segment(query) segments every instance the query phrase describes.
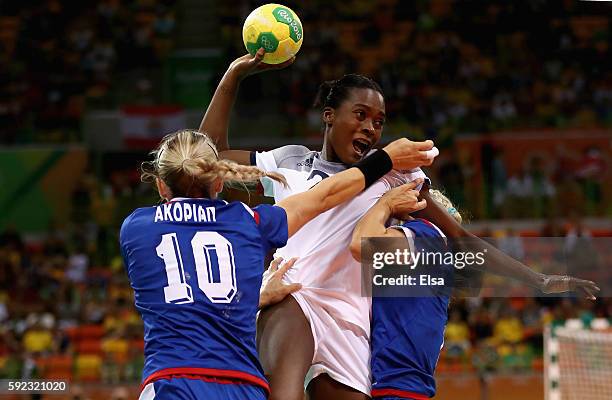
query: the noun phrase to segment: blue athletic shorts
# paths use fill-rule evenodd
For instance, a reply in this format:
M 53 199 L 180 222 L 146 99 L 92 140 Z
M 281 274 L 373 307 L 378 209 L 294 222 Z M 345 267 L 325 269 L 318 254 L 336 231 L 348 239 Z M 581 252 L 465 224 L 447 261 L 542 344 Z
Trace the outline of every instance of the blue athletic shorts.
M 170 379 L 161 379 L 147 384 L 141 393 L 139 400 L 198 400 L 202 399 L 211 400 L 267 400 L 267 392 L 261 387 L 249 384 L 219 382 L 213 378 L 199 379 L 177 378 Z

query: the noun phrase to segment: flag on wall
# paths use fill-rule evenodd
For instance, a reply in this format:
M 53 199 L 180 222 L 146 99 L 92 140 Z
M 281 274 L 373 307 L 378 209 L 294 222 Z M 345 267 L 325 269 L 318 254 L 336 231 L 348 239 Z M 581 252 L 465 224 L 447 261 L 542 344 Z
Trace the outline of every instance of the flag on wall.
M 150 148 L 158 142 L 160 138 L 167 134 L 181 129 L 185 129 L 187 124 L 185 111 L 181 106 L 169 105 L 144 106 L 136 105 L 134 106 L 124 106 L 121 110 L 121 116 L 120 127 L 125 144 L 129 147 L 145 147 Z

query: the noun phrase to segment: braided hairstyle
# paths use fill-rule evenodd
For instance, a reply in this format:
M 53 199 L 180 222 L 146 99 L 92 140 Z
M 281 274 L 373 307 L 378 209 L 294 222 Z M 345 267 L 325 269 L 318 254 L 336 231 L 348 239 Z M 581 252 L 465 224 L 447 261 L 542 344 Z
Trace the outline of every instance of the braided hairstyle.
M 371 89 L 376 91 L 384 97 L 383 91 L 379 84 L 370 78 L 359 74 L 347 74 L 337 80 L 327 81 L 323 82 L 320 86 L 314 102 L 314 107 L 322 110 L 327 107 L 338 108 L 349 96 L 351 89 Z
M 429 193 L 432 199 L 441 206 L 460 224 L 464 221 L 461 215 L 450 200 L 440 191 L 435 189 L 429 189 Z
M 244 166 L 228 160 L 219 160 L 218 153 L 215 146 L 210 137 L 203 133 L 192 130 L 180 130 L 164 137 L 157 148 L 151 153 L 155 160 L 141 163 L 141 180 L 145 182 L 153 182 L 157 178 L 161 179 L 168 187 L 174 197 L 210 197 L 209 186 L 217 178 L 221 178 L 224 182 L 244 184 L 257 181 L 265 176 L 286 185 L 286 180 L 280 173 L 266 172 L 254 166 Z

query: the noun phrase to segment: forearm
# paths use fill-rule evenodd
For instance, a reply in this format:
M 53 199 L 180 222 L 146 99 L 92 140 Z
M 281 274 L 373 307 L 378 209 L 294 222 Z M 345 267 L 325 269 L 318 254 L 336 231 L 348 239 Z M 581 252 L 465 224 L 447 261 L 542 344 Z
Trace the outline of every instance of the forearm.
M 351 168 L 326 179 L 319 183 L 313 188 L 303 193 L 291 196 L 281 201 L 277 205 L 284 208 L 287 212 L 289 237 L 309 221 L 318 215 L 336 206 L 358 194 L 365 188 L 365 180 L 364 176 L 360 170 L 356 168 Z
M 423 210 L 417 213 L 419 217 L 429 220 L 441 229 L 447 237 L 452 239 L 453 246 L 455 251 L 475 253 L 486 251 L 485 262 L 479 269 L 483 269 L 484 271 L 519 280 L 528 285 L 540 289 L 543 287 L 545 276 L 533 270 L 527 266 L 502 252 L 489 243 L 468 232 L 463 226 L 456 222 L 452 216 L 444 209 L 437 204 L 429 195 L 429 189 L 425 188 L 421 192 L 421 197 L 427 200 L 427 207 Z
M 360 243 L 362 238 L 367 237 L 382 237 L 387 231 L 385 225 L 391 216 L 391 210 L 388 205 L 384 202 L 379 201 L 371 208 L 368 211 L 357 224 L 353 233 L 353 237 L 352 241 L 355 243 Z
M 199 131 L 207 134 L 214 142 L 219 152 L 224 151 L 229 149 L 228 135 L 230 115 L 236 99 L 239 87 L 240 80 L 231 67 L 225 73 L 216 90 L 199 127 Z
M 360 161 L 350 168 L 320 182 L 308 191 L 297 195 L 290 196 L 277 204 L 287 211 L 288 231 L 290 236 L 312 219 L 324 212 L 350 199 L 377 181 L 392 169 L 394 158 L 390 155 L 401 156 L 405 150 L 405 140 L 400 139 L 390 144 L 386 148 L 371 155 Z
M 384 227 L 386 222 L 391 216 L 391 210 L 386 203 L 379 200 L 361 219 L 356 226 L 353 232 L 351 243 L 349 247 L 352 255 L 355 260 L 360 261 L 362 260 L 362 240 L 368 238 L 384 236 L 388 230 Z
M 532 269 L 501 251 L 489 243 L 472 234 L 467 235 L 465 240 L 460 240 L 459 251 L 482 252 L 486 253 L 484 265 L 478 268 L 484 271 L 511 278 L 518 280 L 530 286 L 540 290 L 544 287 L 546 276 Z
M 309 191 L 305 193 L 303 201 L 311 214 L 317 214 L 328 210 L 350 199 L 362 191 L 365 187 L 365 178 L 361 171 L 356 168 L 351 168 L 322 181 Z

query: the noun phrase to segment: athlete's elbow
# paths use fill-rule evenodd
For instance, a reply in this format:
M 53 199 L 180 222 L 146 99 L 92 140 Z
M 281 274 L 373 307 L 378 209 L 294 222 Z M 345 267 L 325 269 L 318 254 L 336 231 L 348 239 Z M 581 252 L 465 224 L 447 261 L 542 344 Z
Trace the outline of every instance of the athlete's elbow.
M 354 236 L 350 244 L 349 248 L 352 256 L 355 260 L 360 261 L 361 261 L 361 238 L 357 236 Z
M 354 235 L 353 239 L 350 245 L 350 250 L 352 255 L 355 260 L 361 262 L 364 256 L 369 257 L 374 251 L 376 243 L 374 238 L 370 237 L 364 237 L 360 234 L 361 235 Z

